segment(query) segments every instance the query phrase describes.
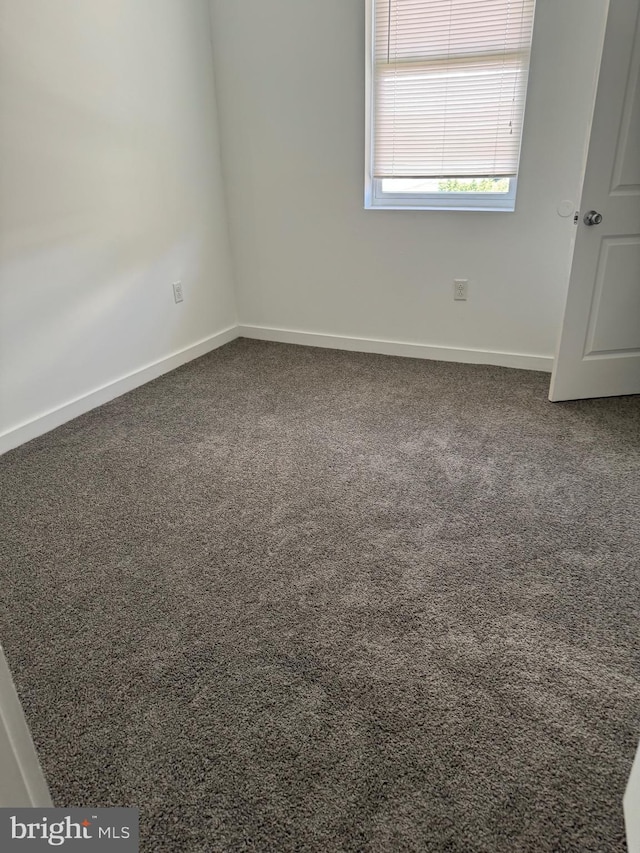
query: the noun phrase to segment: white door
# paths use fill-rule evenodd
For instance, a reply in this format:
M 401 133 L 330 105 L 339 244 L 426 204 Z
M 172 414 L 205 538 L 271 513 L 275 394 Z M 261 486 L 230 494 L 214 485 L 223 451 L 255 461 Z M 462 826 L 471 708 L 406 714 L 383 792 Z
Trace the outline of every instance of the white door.
M 640 0 L 611 0 L 610 5 L 588 154 L 573 262 L 559 347 L 552 376 L 549 398 L 553 401 L 640 393 Z M 593 224 L 584 223 L 591 210 Z
M 628 853 L 640 853 L 640 745 L 639 745 L 630 775 L 624 798 L 624 810 L 627 840 Z
M 27 725 L 2 648 L 0 646 L 0 807 L 52 807 L 50 794 L 37 757 Z

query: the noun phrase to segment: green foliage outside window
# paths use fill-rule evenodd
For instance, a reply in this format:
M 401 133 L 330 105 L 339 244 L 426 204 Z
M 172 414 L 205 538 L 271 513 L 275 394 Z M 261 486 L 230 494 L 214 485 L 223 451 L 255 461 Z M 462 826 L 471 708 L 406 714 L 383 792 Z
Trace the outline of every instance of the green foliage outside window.
M 479 192 L 506 193 L 509 189 L 509 178 L 494 179 L 494 178 L 466 179 L 449 178 L 439 181 L 438 188 L 440 192 Z

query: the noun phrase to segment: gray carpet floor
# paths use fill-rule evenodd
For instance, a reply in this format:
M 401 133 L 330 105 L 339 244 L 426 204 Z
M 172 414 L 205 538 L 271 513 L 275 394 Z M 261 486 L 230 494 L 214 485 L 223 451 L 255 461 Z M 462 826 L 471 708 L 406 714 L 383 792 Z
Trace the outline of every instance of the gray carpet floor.
M 640 397 L 552 404 L 547 401 L 548 375 L 484 366 L 458 365 L 239 340 L 9 453 L 0 460 L 3 543 L 1 638 L 57 805 L 139 805 L 144 851 L 375 851 L 608 853 L 625 850 L 621 799 L 640 731 L 639 533 L 640 529 Z

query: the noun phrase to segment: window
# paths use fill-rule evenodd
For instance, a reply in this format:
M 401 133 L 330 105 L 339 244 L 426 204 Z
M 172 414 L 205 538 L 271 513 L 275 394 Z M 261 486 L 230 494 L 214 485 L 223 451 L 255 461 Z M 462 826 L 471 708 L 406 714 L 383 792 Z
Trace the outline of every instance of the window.
M 365 207 L 514 211 L 535 0 L 367 0 L 367 133 Z

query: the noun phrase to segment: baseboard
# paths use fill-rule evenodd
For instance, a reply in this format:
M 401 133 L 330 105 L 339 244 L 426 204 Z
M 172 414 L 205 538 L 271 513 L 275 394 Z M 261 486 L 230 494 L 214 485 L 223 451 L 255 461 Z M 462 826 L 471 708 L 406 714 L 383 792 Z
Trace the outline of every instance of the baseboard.
M 6 431 L 0 435 L 0 455 L 57 427 L 68 421 L 97 407 L 229 342 L 238 337 L 238 326 L 232 326 L 128 374 L 97 389 Z
M 315 333 L 253 325 L 238 325 L 238 337 L 335 349 L 444 361 L 492 365 L 531 370 L 551 372 L 553 364 L 553 357 L 529 354 L 470 349 L 454 348 L 367 338 L 348 337 L 330 334 Z
M 230 327 L 116 380 L 0 434 L 0 455 L 166 373 L 239 337 L 301 345 L 444 361 L 491 365 L 551 372 L 553 364 L 553 357 L 472 349 L 461 349 L 412 343 L 307 332 L 253 325 L 240 325 Z

